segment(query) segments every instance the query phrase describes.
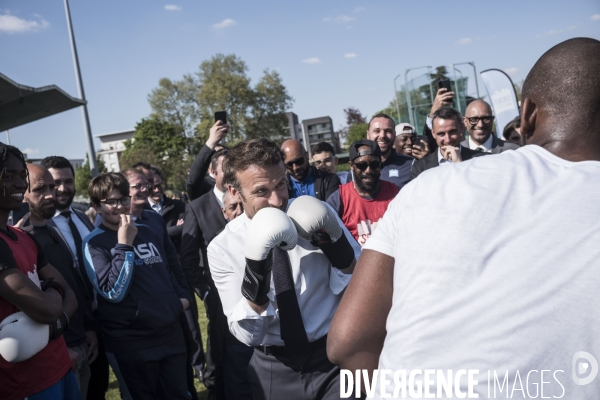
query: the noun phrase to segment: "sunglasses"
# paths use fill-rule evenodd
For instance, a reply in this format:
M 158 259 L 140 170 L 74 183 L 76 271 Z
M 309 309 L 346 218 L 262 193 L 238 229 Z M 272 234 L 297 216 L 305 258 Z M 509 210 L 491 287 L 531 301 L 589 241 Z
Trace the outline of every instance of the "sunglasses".
M 296 159 L 285 163 L 286 167 L 291 168 L 293 168 L 294 165 L 299 166 L 300 166 L 304 165 L 305 161 L 305 157 L 301 157 Z
M 108 208 L 115 209 L 120 204 L 124 207 L 126 208 L 130 206 L 131 198 L 130 196 L 125 196 L 119 199 L 114 199 L 100 200 L 100 202 L 105 204 Z
M 373 170 L 377 170 L 381 168 L 381 163 L 377 161 L 376 161 L 368 163 L 369 162 L 361 162 L 353 163 L 353 165 L 361 171 L 365 171 L 368 167 L 369 168 Z

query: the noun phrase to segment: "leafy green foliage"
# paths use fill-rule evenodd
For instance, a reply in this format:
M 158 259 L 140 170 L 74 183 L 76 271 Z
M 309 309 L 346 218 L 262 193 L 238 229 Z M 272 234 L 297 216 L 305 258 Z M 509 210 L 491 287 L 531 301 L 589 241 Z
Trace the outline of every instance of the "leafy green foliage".
M 354 141 L 364 139 L 367 137 L 368 123 L 363 123 L 355 124 L 349 127 L 347 137 L 347 146 L 350 146 Z
M 89 163 L 89 156 L 86 152 L 86 160 L 84 164 L 75 168 L 75 176 L 76 194 L 83 196 L 88 197 L 88 187 L 92 177 L 91 171 Z M 101 158 L 97 157 L 96 161 L 99 174 L 100 173 L 107 172 L 106 166 Z

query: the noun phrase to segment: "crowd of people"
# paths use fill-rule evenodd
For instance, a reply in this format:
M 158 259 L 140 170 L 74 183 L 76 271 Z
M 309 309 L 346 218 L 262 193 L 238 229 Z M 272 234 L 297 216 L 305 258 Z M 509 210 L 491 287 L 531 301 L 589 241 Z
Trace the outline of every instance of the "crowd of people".
M 560 369 L 575 351 L 586 350 L 600 356 L 598 300 L 593 294 L 600 283 L 598 268 L 600 176 L 600 41 L 575 38 L 551 48 L 535 65 L 523 85 L 521 115 L 505 127 L 500 140 L 493 132 L 494 116 L 491 105 L 479 99 L 468 104 L 464 116 L 452 107 L 453 93 L 440 88 L 420 137 L 415 127 L 379 113 L 371 118 L 364 138 L 349 144 L 349 171 L 337 171 L 339 161 L 330 143 L 320 143 L 311 148 L 312 160 L 301 142 L 289 138 L 280 146 L 265 138 L 242 141 L 229 149 L 221 144 L 230 127 L 218 120 L 193 162 L 187 181 L 188 202 L 166 196 L 163 171 L 142 161 L 125 170 L 100 174 L 92 179 L 87 190 L 94 213 L 86 214 L 72 206 L 75 194 L 74 169 L 64 156 L 50 156 L 37 165 L 28 163 L 16 147 L 0 144 L 0 399 L 105 399 L 111 366 L 123 399 L 198 399 L 193 380 L 204 382 L 211 399 L 338 399 L 344 391 L 363 398 L 372 388 L 341 381 L 340 370 L 456 370 L 476 367 L 480 370 Z M 600 385 L 580 386 L 564 381 L 561 386 L 572 398 L 591 399 L 600 395 Z M 209 321 L 205 349 L 197 315 L 204 311 Z M 26 204 L 29 212 L 11 226 L 8 217 Z

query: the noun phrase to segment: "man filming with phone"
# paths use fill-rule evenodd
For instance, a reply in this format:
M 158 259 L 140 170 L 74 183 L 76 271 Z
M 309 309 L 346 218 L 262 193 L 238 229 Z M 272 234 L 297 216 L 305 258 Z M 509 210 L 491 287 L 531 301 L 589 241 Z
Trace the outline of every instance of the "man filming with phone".
M 225 111 L 217 111 L 215 114 L 215 122 L 210 129 L 209 138 L 196 156 L 191 166 L 187 181 L 187 191 L 189 195 L 190 201 L 195 199 L 212 190 L 214 186 L 214 179 L 209 178 L 205 178 L 210 166 L 213 154 L 222 147 L 220 143 L 229 131 L 230 125 L 227 124 L 227 116 Z

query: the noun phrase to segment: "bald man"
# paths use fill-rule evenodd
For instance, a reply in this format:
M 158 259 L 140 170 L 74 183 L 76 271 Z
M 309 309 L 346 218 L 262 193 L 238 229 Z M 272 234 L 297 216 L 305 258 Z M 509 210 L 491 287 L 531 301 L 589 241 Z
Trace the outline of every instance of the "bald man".
M 71 316 L 68 328 L 64 331 L 64 336 L 76 381 L 83 399 L 87 397 L 88 385 L 91 376 L 90 365 L 96 358 L 98 354 L 98 340 L 94 330 L 95 324 L 92 314 L 92 301 L 78 268 L 74 268 L 75 264 L 74 256 L 61 233 L 52 220 L 56 210 L 55 187 L 55 182 L 51 173 L 43 166 L 32 164 L 27 164 L 30 182 L 30 190 L 25 192 L 24 199 L 29 204 L 30 216 L 30 221 L 33 228 L 31 233 L 42 247 L 48 261 L 62 276 L 76 296 L 78 305 L 75 313 Z
M 324 201 L 334 192 L 339 189 L 340 181 L 337 175 L 323 171 L 309 165 L 307 151 L 299 141 L 295 139 L 289 139 L 284 141 L 281 147 L 287 172 L 288 193 L 290 199 L 305 195 L 309 195 Z
M 520 147 L 516 144 L 507 142 L 499 138 L 492 134 L 492 130 L 494 122 L 494 116 L 491 106 L 485 101 L 478 99 L 470 103 L 467 107 L 465 114 L 463 118 L 463 122 L 469 134 L 468 138 L 461 142 L 462 146 L 478 151 L 496 154 L 506 150 L 514 150 Z
M 600 94 L 600 40 L 577 38 L 558 44 L 543 55 L 528 74 L 522 89 L 521 126 L 526 145 L 515 151 L 507 151 L 492 157 L 477 157 L 468 162 L 429 171 L 404 187 L 392 202 L 365 246 L 330 328 L 327 346 L 329 359 L 347 370 L 378 369 L 379 375 L 372 398 L 383 398 L 383 379 L 388 380 L 387 393 L 394 391 L 395 372 L 405 372 L 403 392 L 415 399 L 444 391 L 446 398 L 496 398 L 534 397 L 595 400 L 600 392 L 598 364 L 600 357 L 600 296 L 596 295 L 600 284 L 600 224 Z M 392 371 L 383 377 L 382 371 Z

